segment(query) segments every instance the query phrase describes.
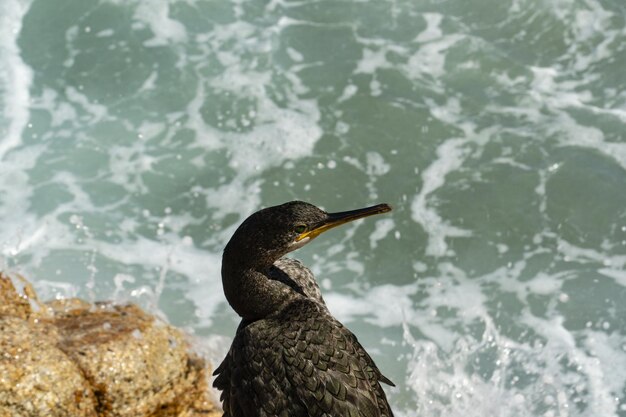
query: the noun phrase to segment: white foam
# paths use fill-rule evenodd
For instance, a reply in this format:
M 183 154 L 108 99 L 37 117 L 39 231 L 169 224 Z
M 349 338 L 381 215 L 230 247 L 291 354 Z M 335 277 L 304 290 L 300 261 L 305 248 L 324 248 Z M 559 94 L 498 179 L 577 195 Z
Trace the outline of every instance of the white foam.
M 226 147 L 230 155 L 229 164 L 237 172 L 238 180 L 242 183 L 249 177 L 258 175 L 266 169 L 279 165 L 287 161 L 301 158 L 312 153 L 313 147 L 322 134 L 319 124 L 320 114 L 316 101 L 300 99 L 295 95 L 306 90 L 295 73 L 290 72 L 288 77 L 294 88 L 287 98 L 288 106 L 278 106 L 267 94 L 266 87 L 271 81 L 271 71 L 262 71 L 250 67 L 241 61 L 241 54 L 247 53 L 248 49 L 253 47 L 256 52 L 271 47 L 271 38 L 276 35 L 273 28 L 258 34 L 258 29 L 246 22 L 240 21 L 234 23 L 216 27 L 206 40 L 218 53 L 221 63 L 227 67 L 221 75 L 213 77 L 209 82 L 211 87 L 219 91 L 227 91 L 236 96 L 255 100 L 254 114 L 248 121 L 249 131 L 238 133 L 219 133 L 204 124 L 198 113 L 204 98 L 202 85 L 200 86 L 197 105 L 189 108 L 193 118 L 196 131 L 211 131 L 211 147 Z M 221 45 L 231 41 L 237 41 L 237 46 L 228 52 L 220 51 Z M 215 139 L 219 135 L 223 139 Z
M 156 83 L 158 79 L 158 72 L 153 70 L 140 88 L 140 91 L 147 91 L 154 90 L 156 86 Z
M 444 75 L 445 71 L 446 51 L 458 42 L 465 38 L 465 35 L 455 34 L 441 36 L 434 40 L 421 44 L 419 48 L 409 59 L 406 69 L 410 77 L 415 78 L 419 78 L 425 75 L 432 77 L 440 77 Z
M 192 299 L 197 307 L 197 314 L 203 325 L 207 325 L 223 301 L 223 296 L 221 288 L 220 270 L 221 260 L 219 255 L 185 245 L 173 235 L 174 243 L 156 241 L 137 236 L 133 241 L 128 240 L 122 245 L 93 240 L 85 242 L 85 247 L 91 248 L 112 261 L 125 265 L 141 265 L 143 269 L 157 271 L 172 272 L 180 274 L 190 278 L 188 296 Z M 75 244 L 69 245 L 61 240 L 57 239 L 47 244 L 49 250 L 77 249 Z M 127 275 L 116 275 L 116 295 L 124 294 L 119 290 L 125 282 L 132 283 L 135 278 Z M 156 286 L 148 290 L 151 303 L 157 304 L 160 295 L 157 281 L 158 277 L 154 276 Z M 172 240 L 165 235 L 163 239 Z M 164 274 L 161 279 L 165 280 Z
M 376 221 L 375 225 L 375 229 L 373 233 L 369 236 L 370 244 L 370 248 L 374 249 L 378 246 L 378 242 L 386 238 L 391 230 L 395 227 L 395 223 L 394 223 L 393 219 L 384 219 Z
M 3 64 L 0 68 L 0 91 L 2 91 L 2 116 L 7 122 L 7 129 L 0 127 L 0 135 L 2 139 L 0 143 L 0 162 L 8 152 L 20 144 L 22 133 L 28 122 L 30 113 L 29 109 L 30 93 L 30 88 L 33 76 L 32 69 L 25 64 L 21 58 L 19 48 L 17 44 L 17 37 L 20 32 L 22 24 L 22 19 L 30 7 L 30 2 L 26 1 L 9 0 L 0 2 L 0 60 Z
M 296 62 L 302 62 L 304 58 L 303 55 L 293 48 L 289 47 L 286 50 L 287 53 L 292 60 Z
M 471 231 L 454 226 L 440 216 L 434 208 L 429 207 L 428 198 L 434 191 L 443 186 L 447 174 L 460 168 L 468 154 L 465 139 L 448 139 L 437 148 L 437 159 L 430 164 L 422 173 L 423 184 L 419 193 L 413 200 L 411 207 L 411 218 L 422 226 L 428 234 L 428 242 L 426 250 L 426 254 L 430 256 L 443 256 L 449 254 L 446 239 L 450 237 L 466 237 L 471 236 Z
M 365 73 L 366 74 L 374 74 L 378 69 L 385 68 L 389 68 L 393 66 L 386 60 L 387 49 L 383 48 L 375 50 L 364 48 L 362 57 L 357 63 L 357 65 L 354 71 L 355 74 Z
M 115 32 L 114 31 L 113 29 L 104 29 L 95 34 L 95 36 L 100 38 L 109 37 L 113 36 Z
M 605 276 L 612 278 L 618 284 L 626 288 L 626 272 L 624 269 L 608 268 L 601 268 L 597 271 Z
M 540 272 L 532 279 L 523 283 L 528 291 L 533 294 L 546 295 L 550 295 L 558 293 L 562 286 L 562 281 L 557 279 L 553 279 L 553 276 Z
M 50 126 L 57 129 L 65 123 L 69 123 L 76 122 L 79 118 L 75 106 L 67 101 L 61 99 L 56 91 L 50 88 L 44 88 L 41 95 L 32 99 L 32 108 L 46 111 L 51 118 Z
M 344 89 L 341 96 L 339 97 L 337 101 L 339 102 L 343 102 L 348 100 L 352 98 L 358 91 L 358 87 L 353 84 L 348 84 Z
M 7 257 L 14 257 L 24 251 L 41 242 L 46 233 L 47 229 L 45 222 L 37 227 L 27 235 L 18 234 L 12 244 L 10 239 L 2 248 L 2 254 Z
M 614 142 L 609 142 L 605 141 L 604 133 L 596 127 L 583 125 L 575 121 L 571 116 L 564 112 L 558 115 L 558 122 L 557 126 L 560 142 L 562 146 L 575 146 L 592 149 L 596 150 L 611 159 L 617 162 L 622 168 L 626 170 L 626 143 Z
M 318 126 L 319 112 L 314 102 L 299 101 L 298 105 L 304 110 L 283 109 L 278 107 L 273 101 L 259 97 L 257 109 L 257 125 L 250 133 L 242 134 L 230 134 L 230 140 L 228 146 L 231 153 L 230 165 L 241 175 L 246 176 L 256 175 L 270 167 L 275 166 L 286 160 L 297 159 L 311 154 L 315 144 L 322 134 L 322 129 Z
M 220 219 L 231 213 L 238 213 L 242 219 L 257 209 L 261 204 L 261 200 L 259 196 L 260 188 L 260 181 L 246 181 L 236 178 L 228 184 L 207 190 L 204 193 L 206 197 L 207 206 L 214 210 L 214 219 Z M 238 225 L 234 224 L 230 227 L 218 232 L 219 242 L 226 243 Z
M 101 104 L 92 101 L 84 94 L 77 89 L 69 85 L 65 90 L 65 94 L 69 102 L 73 103 L 79 106 L 85 112 L 79 114 L 79 118 L 83 119 L 89 123 L 96 123 L 109 118 L 107 107 Z
M 573 68 L 578 71 L 585 71 L 595 63 L 601 62 L 609 58 L 613 55 L 613 51 L 611 47 L 621 34 L 620 25 L 615 23 L 615 14 L 603 8 L 601 2 L 593 1 L 588 1 L 585 9 L 576 9 L 574 17 L 572 27 L 576 41 L 571 43 L 569 52 L 574 56 L 574 64 Z M 593 42 L 593 51 L 586 50 L 580 46 Z M 601 42 L 595 42 L 597 38 L 603 39 Z
M 513 416 L 517 417 L 556 416 L 617 415 L 617 399 L 624 385 L 626 373 L 614 371 L 624 369 L 624 356 L 620 351 L 621 337 L 595 332 L 574 335 L 564 328 L 561 319 L 543 319 L 526 314 L 524 318 L 531 328 L 539 331 L 546 343 L 520 343 L 502 335 L 488 316 L 480 317 L 485 329 L 478 339 L 467 336 L 458 336 L 450 349 L 443 349 L 428 340 L 415 339 L 408 325 L 404 324 L 404 340 L 414 351 L 409 361 L 408 385 L 415 393 L 421 415 L 434 416 Z M 582 346 L 576 342 L 575 338 L 583 338 Z M 581 411 L 576 406 L 583 406 Z
M 149 0 L 138 2 L 133 18 L 138 22 L 142 23 L 150 27 L 154 37 L 144 42 L 145 47 L 165 46 L 171 43 L 184 43 L 187 39 L 186 27 L 178 21 L 169 17 L 169 3 L 157 0 Z
M 563 239 L 557 239 L 557 249 L 566 259 L 583 263 L 587 263 L 592 262 L 601 266 L 611 266 L 611 268 L 622 269 L 626 268 L 626 255 L 615 255 L 611 256 L 602 251 L 577 246 Z
M 426 29 L 419 33 L 415 40 L 416 42 L 423 43 L 433 41 L 442 37 L 443 33 L 440 27 L 440 25 L 443 19 L 443 15 L 436 13 L 425 13 L 422 15 L 425 20 L 427 25 Z
M 417 290 L 417 285 L 411 284 L 406 286 L 388 285 L 382 285 L 373 287 L 357 297 L 342 293 L 333 292 L 328 294 L 323 294 L 331 312 L 342 321 L 347 323 L 355 320 L 359 317 L 363 317 L 368 322 L 381 327 L 399 326 L 406 315 L 414 317 L 414 309 L 411 297 Z
M 44 231 L 49 227 L 45 219 L 41 219 L 26 210 L 30 205 L 33 191 L 27 171 L 35 166 L 44 146 L 36 145 L 11 152 L 5 156 L 1 163 L 2 175 L 2 181 L 0 181 L 0 193 L 2 200 L 0 207 L 0 217 L 5 224 L 12 226 L 0 228 L 0 253 L 5 257 L 10 259 L 35 246 L 45 235 Z
M 554 381 L 565 386 L 571 381 L 578 385 L 577 395 L 590 397 L 584 402 L 593 410 L 593 415 L 616 415 L 616 404 L 613 399 L 615 394 L 611 394 L 611 388 L 605 384 L 603 370 L 597 358 L 590 355 L 588 351 L 579 347 L 575 335 L 563 326 L 563 317 L 557 317 L 553 319 L 544 320 L 528 314 L 522 315 L 523 322 L 531 326 L 534 330 L 546 338 L 546 344 L 541 350 L 555 356 L 564 355 L 568 363 L 575 366 L 573 371 L 548 357 L 544 365 L 551 374 L 557 376 Z M 569 404 L 572 400 L 572 395 L 569 395 L 562 400 Z M 613 363 L 605 363 L 606 369 L 613 369 Z M 589 394 L 584 394 L 585 390 Z
M 370 176 L 381 176 L 389 172 L 392 167 L 386 162 L 381 154 L 377 152 L 370 151 L 366 153 L 366 173 Z
M 597 331 L 587 331 L 584 343 L 585 347 L 589 350 L 589 354 L 597 358 L 597 364 L 600 369 L 596 375 L 599 386 L 594 388 L 602 392 L 606 392 L 608 396 L 618 398 L 626 384 L 626 355 L 624 355 L 624 337 L 617 332 L 610 334 Z M 613 407 L 609 405 L 606 411 L 609 413 L 616 411 Z M 604 404 L 608 405 L 611 399 L 609 398 L 603 398 Z

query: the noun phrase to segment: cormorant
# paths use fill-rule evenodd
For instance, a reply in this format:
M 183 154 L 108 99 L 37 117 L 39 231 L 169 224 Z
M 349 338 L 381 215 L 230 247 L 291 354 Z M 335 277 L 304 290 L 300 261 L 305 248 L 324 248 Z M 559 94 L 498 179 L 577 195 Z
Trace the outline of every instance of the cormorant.
M 264 416 L 299 417 L 393 417 L 392 412 L 380 383 L 395 385 L 380 372 L 372 359 L 352 333 L 329 313 L 312 272 L 297 260 L 282 257 L 287 253 L 301 247 L 323 232 L 345 223 L 368 216 L 390 211 L 391 207 L 385 204 L 339 213 L 328 213 L 307 202 L 294 201 L 255 212 L 241 224 L 225 247 L 222 263 L 222 279 L 224 291 L 229 304 L 242 318 L 227 356 L 216 370 L 214 386 L 220 390 L 225 417 L 260 417 Z

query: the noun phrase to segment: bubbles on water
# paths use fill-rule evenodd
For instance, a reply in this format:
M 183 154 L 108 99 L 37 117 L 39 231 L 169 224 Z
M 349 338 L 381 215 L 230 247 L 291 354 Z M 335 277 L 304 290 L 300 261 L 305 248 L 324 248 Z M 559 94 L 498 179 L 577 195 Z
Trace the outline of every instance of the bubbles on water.
M 558 170 L 561 165 L 562 164 L 556 163 L 554 163 L 548 167 L 548 171 L 550 172 L 554 172 Z
M 488 415 L 525 417 L 538 416 L 560 416 L 613 415 L 616 405 L 606 388 L 598 384 L 604 376 L 592 371 L 586 364 L 600 365 L 598 360 L 589 356 L 584 346 L 561 346 L 556 333 L 550 335 L 555 341 L 548 340 L 547 343 L 519 342 L 508 339 L 499 332 L 488 319 L 484 319 L 485 330 L 479 339 L 474 339 L 468 336 L 457 339 L 451 349 L 443 349 L 429 341 L 415 339 L 405 324 L 404 341 L 415 349 L 409 361 L 409 385 L 417 397 L 419 415 L 430 416 L 483 416 Z

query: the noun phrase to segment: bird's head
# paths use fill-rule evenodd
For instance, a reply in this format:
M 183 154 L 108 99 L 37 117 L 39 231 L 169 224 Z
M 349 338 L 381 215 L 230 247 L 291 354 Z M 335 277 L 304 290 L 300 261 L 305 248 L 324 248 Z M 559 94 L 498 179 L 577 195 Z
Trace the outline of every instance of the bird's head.
M 349 222 L 365 217 L 390 211 L 391 207 L 385 203 L 361 209 L 335 213 L 328 213 L 313 205 L 302 201 L 293 201 L 258 211 L 247 218 L 236 231 L 227 246 L 225 250 L 239 253 L 242 257 L 249 256 L 257 257 L 256 261 L 261 261 L 270 265 L 285 254 L 303 246 L 325 231 Z M 242 263 L 247 260 L 241 259 Z

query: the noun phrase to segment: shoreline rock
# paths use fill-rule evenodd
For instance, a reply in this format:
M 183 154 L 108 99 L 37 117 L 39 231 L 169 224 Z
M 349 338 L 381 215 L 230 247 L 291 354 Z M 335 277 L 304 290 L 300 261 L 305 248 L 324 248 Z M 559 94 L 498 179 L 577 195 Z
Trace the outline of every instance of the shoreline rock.
M 0 417 L 33 417 L 37 416 L 64 417 L 216 417 L 223 415 L 213 403 L 208 385 L 210 370 L 204 359 L 193 353 L 183 333 L 134 305 L 116 305 L 109 303 L 91 304 L 79 299 L 55 300 L 48 303 L 42 303 L 29 283 L 21 277 L 0 273 Z

